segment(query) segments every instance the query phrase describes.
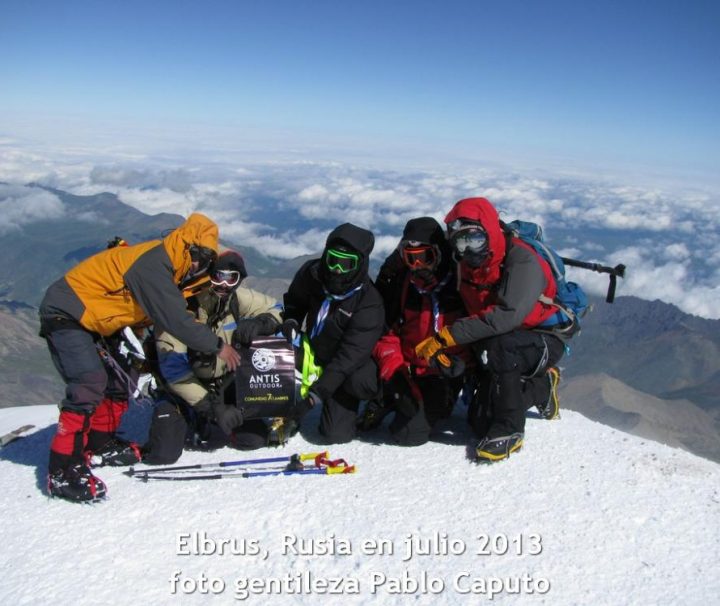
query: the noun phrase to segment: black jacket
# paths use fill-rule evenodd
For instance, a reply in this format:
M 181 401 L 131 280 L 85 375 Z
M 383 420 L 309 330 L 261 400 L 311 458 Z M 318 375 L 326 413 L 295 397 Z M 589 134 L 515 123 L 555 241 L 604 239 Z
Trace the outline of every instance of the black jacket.
M 350 244 L 364 256 L 363 267 L 352 287 L 361 287 L 350 296 L 341 300 L 333 299 L 321 331 L 310 339 L 316 361 L 323 369 L 322 375 L 311 389 L 324 400 L 332 396 L 350 375 L 371 359 L 372 349 L 383 332 L 384 312 L 382 299 L 367 274 L 367 259 L 372 248 L 372 242 L 352 240 L 358 234 L 352 230 L 343 230 L 342 226 L 331 234 L 327 244 L 333 243 L 333 235 Z M 284 319 L 294 319 L 301 325 L 306 321 L 306 333 L 311 335 L 326 294 L 321 279 L 321 259 L 307 261 L 298 271 L 284 297 Z

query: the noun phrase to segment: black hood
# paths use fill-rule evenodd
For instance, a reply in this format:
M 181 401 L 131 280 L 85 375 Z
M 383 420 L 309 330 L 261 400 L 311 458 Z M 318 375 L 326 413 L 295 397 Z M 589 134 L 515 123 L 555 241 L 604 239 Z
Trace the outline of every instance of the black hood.
M 420 217 L 409 220 L 406 225 L 403 232 L 403 240 L 409 240 L 418 241 L 425 244 L 432 244 L 440 246 L 444 244 L 446 240 L 443 229 L 439 223 L 432 217 Z
M 373 233 L 367 230 L 350 223 L 345 223 L 334 229 L 329 235 L 326 241 L 325 249 L 335 246 L 339 244 L 344 244 L 365 257 L 368 260 L 373 249 L 375 240 Z
M 349 223 L 345 223 L 334 229 L 328 236 L 320 265 L 319 276 L 323 285 L 331 294 L 340 295 L 345 294 L 367 280 L 369 269 L 369 258 L 374 246 L 374 235 L 370 231 Z M 339 246 L 344 247 L 360 255 L 360 265 L 357 271 L 350 274 L 334 275 L 328 269 L 325 261 L 326 251 L 330 248 Z

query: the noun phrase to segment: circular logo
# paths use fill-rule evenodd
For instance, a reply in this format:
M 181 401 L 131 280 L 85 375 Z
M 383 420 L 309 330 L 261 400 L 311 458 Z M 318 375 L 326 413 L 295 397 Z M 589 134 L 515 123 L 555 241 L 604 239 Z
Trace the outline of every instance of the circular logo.
M 275 354 L 269 349 L 260 348 L 255 351 L 252 356 L 251 361 L 257 371 L 266 372 L 273 369 L 276 364 Z

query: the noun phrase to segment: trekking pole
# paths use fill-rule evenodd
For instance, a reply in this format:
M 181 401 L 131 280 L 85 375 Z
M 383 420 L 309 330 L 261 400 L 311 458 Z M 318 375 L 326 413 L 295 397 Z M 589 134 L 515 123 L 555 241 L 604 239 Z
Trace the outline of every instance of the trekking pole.
M 241 479 L 270 476 L 309 475 L 335 475 L 352 474 L 357 471 L 354 465 L 349 466 L 327 467 L 304 469 L 284 469 L 263 471 L 236 473 L 222 473 L 203 475 L 195 475 L 191 476 L 183 475 L 154 475 L 152 472 L 137 476 L 142 482 L 147 482 L 152 480 L 177 481 L 209 480 L 230 479 Z
M 565 265 L 586 269 L 600 273 L 609 273 L 610 282 L 605 302 L 612 303 L 614 300 L 617 282 L 617 277 L 624 278 L 626 267 L 624 264 L 619 264 L 614 267 L 604 266 L 600 264 L 582 261 L 569 258 L 560 257 Z
M 137 470 L 131 466 L 124 474 L 130 476 L 152 473 L 170 473 L 212 468 L 224 468 L 248 465 L 282 463 L 286 463 L 290 466 L 298 466 L 302 469 L 302 462 L 312 460 L 317 468 L 318 467 L 328 461 L 329 453 L 326 451 L 318 453 L 308 453 L 294 454 L 289 456 L 229 461 L 224 461 L 212 463 L 144 469 Z
M 241 475 L 246 478 L 279 475 L 309 474 L 322 475 L 334 475 L 351 474 L 356 472 L 356 468 L 355 465 L 346 465 L 330 467 L 332 466 L 307 469 L 292 470 L 270 471 L 245 472 Z

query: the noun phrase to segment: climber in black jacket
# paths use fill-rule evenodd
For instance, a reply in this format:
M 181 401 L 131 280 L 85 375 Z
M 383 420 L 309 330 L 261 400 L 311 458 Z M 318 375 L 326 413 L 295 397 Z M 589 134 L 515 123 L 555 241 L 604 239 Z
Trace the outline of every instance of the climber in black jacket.
M 321 258 L 308 261 L 298 270 L 284 298 L 284 329 L 296 323 L 297 328 L 305 322 L 307 335 L 314 354 L 315 361 L 322 369 L 319 379 L 311 386 L 304 403 L 306 407 L 323 406 L 320 424 L 320 432 L 330 444 L 348 442 L 355 436 L 356 418 L 360 400 L 376 398 L 379 394 L 377 368 L 371 357 L 373 347 L 383 332 L 384 318 L 383 301 L 368 276 L 369 257 L 374 245 L 374 237 L 371 232 L 346 222 L 332 231 L 328 237 Z

